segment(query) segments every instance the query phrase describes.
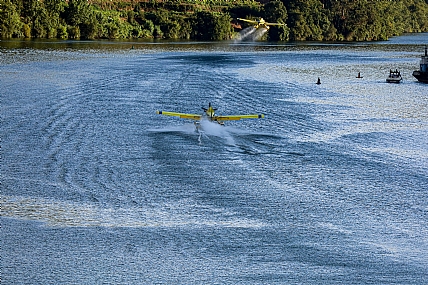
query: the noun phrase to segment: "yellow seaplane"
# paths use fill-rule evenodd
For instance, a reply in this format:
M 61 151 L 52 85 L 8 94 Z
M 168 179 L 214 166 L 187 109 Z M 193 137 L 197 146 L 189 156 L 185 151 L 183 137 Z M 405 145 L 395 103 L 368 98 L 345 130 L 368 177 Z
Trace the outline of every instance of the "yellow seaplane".
M 264 118 L 264 114 L 260 114 L 238 115 L 230 115 L 224 116 L 216 115 L 215 110 L 216 112 L 217 108 L 213 108 L 209 102 L 208 108 L 201 107 L 204 111 L 203 115 L 195 114 L 179 113 L 175 112 L 161 111 L 157 110 L 156 113 L 162 115 L 179 117 L 185 119 L 190 119 L 195 121 L 195 125 L 198 130 L 199 128 L 199 122 L 205 119 L 212 122 L 216 122 L 221 125 L 224 125 L 224 121 L 236 120 L 247 119 L 255 119 Z
M 260 27 L 262 27 L 268 30 L 269 28 L 269 26 L 283 26 L 286 24 L 278 23 L 271 23 L 267 22 L 262 18 L 261 18 L 258 20 L 252 20 L 240 18 L 236 18 L 239 20 L 243 21 L 248 22 L 254 25 L 254 26 L 257 30 Z

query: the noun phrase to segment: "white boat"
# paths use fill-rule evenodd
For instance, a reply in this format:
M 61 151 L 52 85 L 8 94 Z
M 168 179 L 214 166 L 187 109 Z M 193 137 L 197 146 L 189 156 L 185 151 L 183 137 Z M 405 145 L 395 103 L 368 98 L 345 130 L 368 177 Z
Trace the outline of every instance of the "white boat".
M 396 69 L 395 71 L 391 70 L 390 69 L 390 73 L 386 80 L 386 82 L 391 83 L 399 83 L 403 80 L 400 72 Z

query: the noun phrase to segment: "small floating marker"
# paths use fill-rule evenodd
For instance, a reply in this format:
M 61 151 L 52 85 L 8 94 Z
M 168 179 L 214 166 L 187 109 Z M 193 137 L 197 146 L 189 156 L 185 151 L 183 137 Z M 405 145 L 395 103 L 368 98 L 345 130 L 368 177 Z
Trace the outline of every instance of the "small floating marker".
M 320 78 L 318 76 L 318 79 L 316 83 L 316 84 L 320 85 L 318 84 L 321 84 Z
M 358 76 L 355 78 L 363 78 L 360 74 L 360 72 L 358 72 Z

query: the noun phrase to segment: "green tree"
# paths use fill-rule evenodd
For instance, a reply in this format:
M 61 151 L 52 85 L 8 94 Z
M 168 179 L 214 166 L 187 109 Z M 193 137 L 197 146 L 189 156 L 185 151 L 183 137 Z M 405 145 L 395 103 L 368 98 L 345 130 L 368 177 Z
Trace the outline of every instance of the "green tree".
M 256 5 L 237 5 L 239 6 L 234 6 L 229 8 L 229 13 L 235 18 L 244 18 L 256 16 L 260 16 L 261 14 L 261 7 L 260 5 L 254 6 Z
M 51 38 L 57 37 L 62 38 L 64 38 L 65 34 L 64 33 L 65 27 L 64 22 L 61 18 L 61 13 L 63 13 L 65 8 L 65 2 L 56 0 L 44 0 L 44 5 L 47 12 L 47 17 L 46 22 L 48 26 L 47 28 L 48 32 L 48 37 Z
M 32 36 L 38 38 L 46 38 L 48 35 L 49 24 L 48 19 L 49 21 L 48 13 L 44 6 L 40 4 L 36 4 L 34 8 L 35 13 L 32 19 Z
M 92 39 L 97 37 L 98 31 L 99 26 L 97 20 L 97 16 L 92 7 L 88 4 L 86 0 L 70 0 L 68 6 L 65 10 L 66 20 L 69 25 L 73 26 L 78 28 L 79 33 L 72 33 L 75 37 L 78 35 L 83 38 L 88 39 Z
M 424 32 L 428 31 L 428 5 L 425 1 L 421 0 L 415 0 L 411 1 L 408 1 L 408 8 L 411 13 L 411 17 L 409 26 L 412 32 Z
M 285 1 L 287 9 L 289 13 L 288 22 L 287 22 L 290 29 L 290 38 L 293 40 L 323 40 L 325 36 L 326 31 L 330 30 L 330 34 L 335 29 L 331 29 L 331 23 L 327 11 L 319 0 L 296 0 L 294 1 Z
M 20 18 L 15 5 L 8 0 L 0 0 L 0 37 L 4 38 L 19 37 L 23 36 L 22 29 L 21 30 L 22 24 Z
M 229 14 L 217 14 L 210 12 L 202 11 L 196 13 L 195 26 L 194 34 L 194 38 L 198 40 L 207 40 L 211 41 L 226 40 L 231 38 L 233 30 L 230 24 L 231 19 Z
M 230 23 L 231 19 L 230 15 L 227 13 L 218 13 L 220 14 L 215 14 L 214 19 L 214 27 L 212 39 L 213 40 L 217 41 L 222 40 L 227 40 L 231 39 L 233 31 L 232 27 Z
M 77 26 L 85 22 L 87 18 L 89 18 L 91 11 L 90 7 L 85 0 L 70 0 L 65 10 L 66 19 L 67 23 L 73 26 Z
M 165 33 L 165 38 L 174 39 L 179 39 L 181 34 L 181 26 L 179 22 L 175 20 L 171 20 L 161 26 L 163 31 L 164 29 Z
M 278 1 L 272 1 L 267 3 L 263 7 L 263 16 L 266 21 L 271 22 L 276 22 L 286 24 L 288 16 L 286 7 L 282 2 Z M 283 41 L 288 40 L 289 34 L 289 28 L 285 25 L 283 26 L 271 26 L 268 32 L 268 39 L 275 41 Z
M 213 40 L 214 28 L 215 24 L 214 23 L 214 15 L 209 12 L 201 11 L 196 13 L 194 36 L 195 39 L 200 40 Z
M 163 38 L 164 35 L 159 25 L 155 25 L 154 27 L 153 36 L 155 38 Z
M 155 26 L 153 22 L 153 21 L 145 19 L 142 22 L 141 26 L 142 26 L 144 30 L 147 30 L 150 34 L 154 34 L 153 33 L 155 29 Z

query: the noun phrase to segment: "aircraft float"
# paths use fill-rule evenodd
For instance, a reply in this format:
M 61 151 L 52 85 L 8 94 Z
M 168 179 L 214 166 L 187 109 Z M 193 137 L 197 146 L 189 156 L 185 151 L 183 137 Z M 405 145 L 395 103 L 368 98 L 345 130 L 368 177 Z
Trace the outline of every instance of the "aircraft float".
M 236 120 L 247 119 L 255 119 L 264 118 L 264 114 L 260 114 L 238 115 L 233 115 L 219 116 L 214 112 L 218 109 L 212 107 L 211 103 L 209 103 L 208 108 L 201 107 L 205 112 L 201 115 L 197 114 L 177 113 L 178 112 L 161 111 L 157 110 L 156 113 L 162 115 L 179 117 L 185 119 L 190 119 L 195 121 L 196 128 L 199 129 L 199 121 L 200 121 L 205 119 L 212 122 L 216 122 L 221 125 L 224 125 L 224 121 Z
M 240 18 L 236 18 L 239 20 L 243 21 L 248 22 L 254 25 L 254 26 L 257 30 L 260 27 L 262 27 L 268 30 L 269 28 L 269 26 L 283 26 L 286 24 L 278 23 L 271 23 L 267 22 L 262 18 L 261 18 L 258 20 L 252 20 Z

